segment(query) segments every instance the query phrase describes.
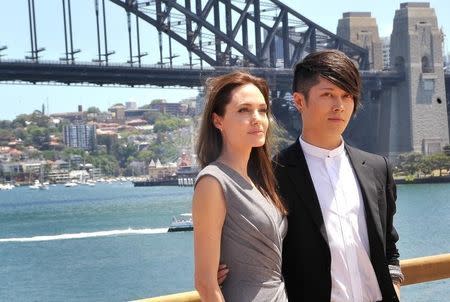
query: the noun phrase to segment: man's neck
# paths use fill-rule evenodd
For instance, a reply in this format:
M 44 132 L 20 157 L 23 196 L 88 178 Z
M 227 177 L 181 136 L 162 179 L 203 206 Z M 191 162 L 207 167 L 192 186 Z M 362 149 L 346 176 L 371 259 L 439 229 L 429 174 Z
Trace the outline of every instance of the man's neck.
M 330 137 L 323 137 L 311 135 L 306 133 L 302 133 L 301 136 L 302 140 L 306 142 L 307 143 L 320 148 L 328 150 L 332 150 L 335 149 L 340 146 L 342 142 L 342 138 L 341 136 L 335 137 L 336 136 Z

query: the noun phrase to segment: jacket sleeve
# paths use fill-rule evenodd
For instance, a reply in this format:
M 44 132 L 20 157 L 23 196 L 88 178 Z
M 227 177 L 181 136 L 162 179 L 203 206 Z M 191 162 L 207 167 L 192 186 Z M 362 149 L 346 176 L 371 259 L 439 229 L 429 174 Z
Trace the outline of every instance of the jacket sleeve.
M 397 197 L 396 186 L 393 176 L 392 168 L 387 159 L 385 157 L 387 175 L 386 180 L 386 200 L 387 204 L 386 231 L 386 256 L 389 267 L 390 274 L 393 281 L 401 283 L 404 278 L 400 268 L 399 257 L 399 252 L 395 243 L 399 240 L 399 236 L 393 224 L 393 219 L 396 212 L 396 201 Z

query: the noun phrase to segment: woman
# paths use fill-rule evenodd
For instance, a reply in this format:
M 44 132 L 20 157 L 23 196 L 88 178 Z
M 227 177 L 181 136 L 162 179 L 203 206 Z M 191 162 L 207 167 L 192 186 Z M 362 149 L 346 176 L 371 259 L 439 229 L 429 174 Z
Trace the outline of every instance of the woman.
M 211 79 L 207 82 L 207 99 L 202 121 L 197 149 L 198 159 L 203 169 L 198 176 L 193 199 L 194 245 L 195 255 L 195 285 L 203 301 L 287 301 L 281 273 L 282 242 L 287 230 L 286 211 L 276 192 L 269 151 L 270 147 L 266 138 L 270 132 L 269 117 L 269 89 L 266 81 L 244 72 L 236 72 Z M 220 289 L 217 279 L 218 262 L 227 264 L 229 272 L 225 281 Z

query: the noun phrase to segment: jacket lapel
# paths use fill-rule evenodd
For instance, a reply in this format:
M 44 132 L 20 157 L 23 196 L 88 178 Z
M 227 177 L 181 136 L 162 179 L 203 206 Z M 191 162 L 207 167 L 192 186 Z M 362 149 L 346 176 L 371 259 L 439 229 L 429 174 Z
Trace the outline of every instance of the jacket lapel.
M 379 242 L 383 242 L 383 234 L 380 217 L 378 203 L 378 190 L 376 186 L 377 182 L 373 179 L 374 177 L 374 172 L 372 167 L 367 164 L 365 159 L 357 150 L 347 145 L 345 147 L 356 175 L 361 191 L 364 203 L 365 210 L 366 214 L 366 220 L 370 218 L 372 220 Z M 369 223 L 367 220 L 368 231 L 369 233 Z
M 289 176 L 294 185 L 293 187 L 297 194 L 298 200 L 300 202 L 310 211 L 310 215 L 320 232 L 325 241 L 328 242 L 326 230 L 319 202 L 305 158 L 303 151 L 298 140 L 294 144 L 289 147 L 289 154 L 287 159 L 286 166 Z

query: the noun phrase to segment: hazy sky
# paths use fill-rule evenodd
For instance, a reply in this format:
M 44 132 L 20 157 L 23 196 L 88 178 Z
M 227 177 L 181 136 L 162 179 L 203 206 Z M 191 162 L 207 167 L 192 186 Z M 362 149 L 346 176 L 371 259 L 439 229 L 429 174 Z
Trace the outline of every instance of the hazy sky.
M 103 110 L 117 102 L 135 101 L 141 106 L 156 98 L 163 98 L 173 102 L 189 97 L 195 97 L 198 89 L 122 88 L 88 87 L 33 85 L 20 85 L 0 84 L 0 100 L 2 107 L 0 119 L 12 119 L 18 114 L 31 112 L 36 109 L 41 109 L 42 104 L 48 104 L 50 113 L 69 111 L 76 111 L 78 103 L 85 107 L 96 106 Z M 339 1 L 327 0 L 318 1 L 290 0 L 280 0 L 314 22 L 334 33 L 336 32 L 337 23 L 343 12 L 354 11 L 371 12 L 377 21 L 380 36 L 390 36 L 393 19 L 395 12 L 403 1 L 381 0 L 377 1 L 363 0 L 343 0 Z M 27 0 L 15 0 L 13 1 L 3 1 L 0 13 L 0 46 L 7 45 L 8 49 L 1 54 L 7 55 L 2 59 L 23 59 L 29 49 L 29 37 Z M 57 60 L 63 56 L 64 48 L 61 0 L 35 0 L 38 42 L 38 47 L 46 47 L 42 60 Z M 94 9 L 94 0 L 76 0 L 72 2 L 72 17 L 74 36 L 74 48 L 83 50 L 77 56 L 78 61 L 90 61 L 97 56 L 96 31 Z M 125 62 L 128 58 L 128 37 L 126 23 L 126 16 L 120 8 L 106 0 L 109 50 L 115 50 L 116 54 L 111 57 L 112 62 Z M 142 59 L 145 64 L 155 64 L 159 59 L 157 38 L 154 29 L 140 22 L 141 37 L 150 37 L 147 39 L 141 38 L 141 50 L 151 53 Z M 450 12 L 448 0 L 429 1 L 436 12 L 439 24 L 447 35 L 450 35 Z M 445 53 L 449 52 L 448 38 Z M 180 60 L 180 64 L 186 60 Z

